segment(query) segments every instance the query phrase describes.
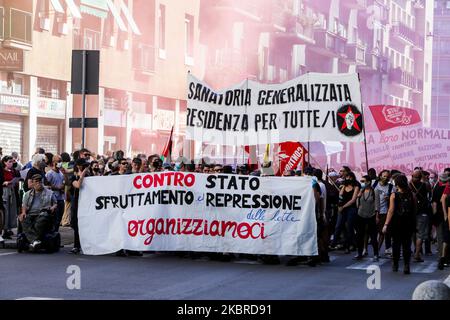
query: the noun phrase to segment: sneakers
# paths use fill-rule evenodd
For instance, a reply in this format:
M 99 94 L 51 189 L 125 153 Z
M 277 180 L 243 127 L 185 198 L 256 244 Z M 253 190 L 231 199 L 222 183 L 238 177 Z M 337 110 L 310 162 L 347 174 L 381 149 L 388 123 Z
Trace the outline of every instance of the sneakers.
M 41 241 L 37 240 L 35 241 L 29 245 L 29 249 L 32 251 L 34 251 L 38 250 L 40 245 L 41 245 Z
M 438 264 L 438 268 L 439 270 L 443 270 L 444 268 L 445 262 L 445 258 L 441 257 L 439 260 Z
M 72 254 L 76 254 L 80 253 L 80 249 L 78 248 L 74 248 L 70 251 L 68 252 Z
M 3 237 L 0 235 L 0 243 L 5 241 Z
M 363 255 L 357 255 L 352 258 L 355 260 L 362 260 L 363 259 Z

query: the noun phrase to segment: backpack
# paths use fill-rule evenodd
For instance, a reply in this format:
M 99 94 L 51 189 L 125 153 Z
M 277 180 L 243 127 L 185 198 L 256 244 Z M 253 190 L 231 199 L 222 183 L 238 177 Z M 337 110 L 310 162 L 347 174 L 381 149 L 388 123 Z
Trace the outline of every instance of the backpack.
M 413 214 L 412 201 L 413 201 L 412 197 L 408 196 L 406 196 L 398 192 L 395 192 L 395 211 L 398 216 L 402 218 L 404 218 L 412 215 Z

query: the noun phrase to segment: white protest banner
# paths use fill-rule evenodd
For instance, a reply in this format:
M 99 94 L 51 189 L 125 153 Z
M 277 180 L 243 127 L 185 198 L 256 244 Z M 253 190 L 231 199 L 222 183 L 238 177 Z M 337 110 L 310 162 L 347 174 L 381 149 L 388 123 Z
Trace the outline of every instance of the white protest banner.
M 317 255 L 317 243 L 314 198 L 311 178 L 303 177 L 260 177 L 233 175 L 210 175 L 194 173 L 172 172 L 161 172 L 119 176 L 97 177 L 89 177 L 84 180 L 80 193 L 78 213 L 79 232 L 82 249 L 85 254 L 96 255 L 113 253 L 121 249 L 136 250 L 222 252 L 286 255 Z
M 360 86 L 357 74 L 331 74 L 309 73 L 282 84 L 262 84 L 248 80 L 241 83 L 231 88 L 215 92 L 208 85 L 188 74 L 188 95 L 186 129 L 186 139 L 221 145 L 232 145 L 236 146 L 280 143 L 288 141 L 336 141 L 359 142 L 363 141 L 363 117 L 361 113 L 361 101 Z

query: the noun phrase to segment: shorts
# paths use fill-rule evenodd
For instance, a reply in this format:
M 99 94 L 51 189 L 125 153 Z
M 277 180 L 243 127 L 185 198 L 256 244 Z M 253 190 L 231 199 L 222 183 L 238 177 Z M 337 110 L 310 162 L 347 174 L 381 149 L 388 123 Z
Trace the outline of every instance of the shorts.
M 418 240 L 426 241 L 428 238 L 429 216 L 426 214 L 418 214 L 416 217 L 416 228 L 417 232 L 416 235 Z

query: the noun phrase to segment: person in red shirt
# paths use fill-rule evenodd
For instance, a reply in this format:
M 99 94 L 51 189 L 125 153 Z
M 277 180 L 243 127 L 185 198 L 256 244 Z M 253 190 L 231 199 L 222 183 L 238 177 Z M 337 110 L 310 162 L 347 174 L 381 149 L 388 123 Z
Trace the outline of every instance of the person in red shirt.
M 3 190 L 2 199 L 4 206 L 3 234 L 2 238 L 6 239 L 10 239 L 13 234 L 12 229 L 17 228 L 17 218 L 19 210 L 18 207 L 18 191 L 17 187 L 20 175 L 14 168 L 15 160 L 10 156 L 4 156 L 1 161 L 1 168 L 3 176 L 2 182 L 2 186 L 1 186 Z
M 445 189 L 444 190 L 443 194 L 441 198 L 441 203 L 443 211 L 443 212 L 447 212 L 447 208 L 446 201 L 448 196 L 449 198 L 450 192 L 450 182 L 447 181 L 447 184 Z M 449 177 L 450 175 L 450 168 L 446 168 L 444 171 L 445 174 L 446 172 Z M 449 223 L 450 225 L 450 220 Z

